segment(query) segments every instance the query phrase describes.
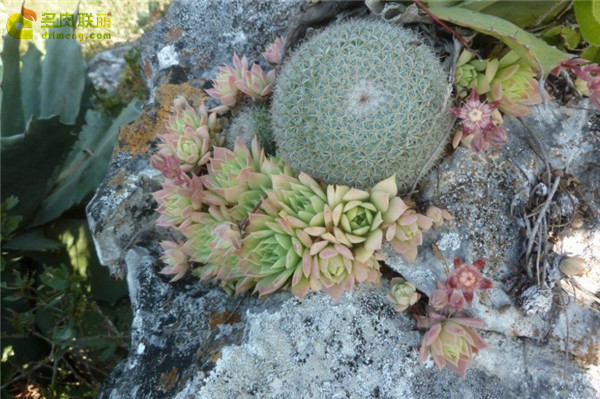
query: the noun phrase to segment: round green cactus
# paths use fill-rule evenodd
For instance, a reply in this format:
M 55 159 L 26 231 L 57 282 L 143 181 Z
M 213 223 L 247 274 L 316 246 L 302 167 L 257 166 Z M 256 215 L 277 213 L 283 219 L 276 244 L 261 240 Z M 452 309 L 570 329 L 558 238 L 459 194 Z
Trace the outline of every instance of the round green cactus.
M 302 171 L 329 184 L 345 184 L 365 189 L 395 173 L 400 191 L 406 191 L 414 182 L 433 150 L 454 120 L 447 110 L 446 101 L 450 89 L 446 74 L 432 49 L 422 42 L 412 31 L 385 23 L 355 20 L 332 26 L 317 34 L 299 48 L 284 66 L 277 79 L 272 106 L 273 127 L 279 155 L 297 173 Z
M 227 133 L 227 146 L 232 149 L 237 138 L 241 138 L 246 146 L 251 147 L 252 140 L 256 136 L 261 146 L 267 155 L 275 155 L 275 145 L 271 123 L 271 116 L 268 107 L 257 105 L 259 106 L 252 106 L 242 111 L 233 121 Z

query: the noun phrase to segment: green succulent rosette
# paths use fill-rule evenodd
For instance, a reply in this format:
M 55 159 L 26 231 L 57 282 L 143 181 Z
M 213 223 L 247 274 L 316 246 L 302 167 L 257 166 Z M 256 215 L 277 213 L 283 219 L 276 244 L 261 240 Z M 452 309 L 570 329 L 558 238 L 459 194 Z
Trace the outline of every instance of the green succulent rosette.
M 207 175 L 202 177 L 202 181 L 207 189 L 203 200 L 210 205 L 226 206 L 231 208 L 231 214 L 234 221 L 241 222 L 257 205 L 266 194 L 267 190 L 272 187 L 272 177 L 279 174 L 291 174 L 290 170 L 276 159 L 268 159 L 255 138 L 250 149 L 240 139 L 237 139 L 233 151 L 223 147 L 216 147 L 213 152 L 214 154 L 209 163 Z
M 542 102 L 542 97 L 537 79 L 537 75 L 529 63 L 518 56 L 515 52 L 511 50 L 499 60 L 491 60 L 489 63 L 491 68 L 497 70 L 490 81 L 490 97 L 492 100 L 499 101 L 499 109 L 507 115 L 516 116 L 524 116 L 530 113 L 528 106 L 539 104 Z
M 326 198 L 325 194 L 318 184 L 306 174 L 301 174 L 298 179 L 288 175 L 281 174 L 273 176 L 273 188 L 267 192 L 266 198 L 261 205 L 261 209 L 265 214 L 252 213 L 249 217 L 249 221 L 242 247 L 243 259 L 240 268 L 247 274 L 258 279 L 256 289 L 260 295 L 265 295 L 289 284 L 293 293 L 301 298 L 306 294 L 310 287 L 317 288 L 316 276 L 310 274 L 310 249 L 315 242 L 303 229 L 313 226 L 320 226 L 324 225 L 323 212 Z
M 176 228 L 202 211 L 203 207 L 204 188 L 198 176 L 193 175 L 189 177 L 182 183 L 176 183 L 168 181 L 162 184 L 162 189 L 152 194 L 159 206 L 158 210 L 161 215 L 157 221 L 157 225 L 167 227 L 174 227 Z
M 335 245 L 340 244 L 350 248 L 355 248 L 354 253 L 358 261 L 364 263 L 374 256 L 375 251 L 381 248 L 383 237 L 382 227 L 386 224 L 391 224 L 397 220 L 405 209 L 401 200 L 397 196 L 397 188 L 394 175 L 375 185 L 372 189 L 368 191 L 351 188 L 347 186 L 327 186 L 327 203 L 324 209 L 325 227 L 315 227 L 305 230 L 312 236 L 321 238 Z
M 232 222 L 232 218 L 225 206 L 213 206 L 209 207 L 207 212 L 198 213 L 184 223 L 179 230 L 186 236 L 187 240 L 181 249 L 193 261 L 202 265 L 194 269 L 193 274 L 204 280 L 214 278 L 221 280 L 224 287 L 235 287 L 226 291 L 231 292 L 242 292 L 252 287 L 253 280 L 244 275 L 239 269 L 239 253 L 241 245 L 241 236 L 238 225 Z

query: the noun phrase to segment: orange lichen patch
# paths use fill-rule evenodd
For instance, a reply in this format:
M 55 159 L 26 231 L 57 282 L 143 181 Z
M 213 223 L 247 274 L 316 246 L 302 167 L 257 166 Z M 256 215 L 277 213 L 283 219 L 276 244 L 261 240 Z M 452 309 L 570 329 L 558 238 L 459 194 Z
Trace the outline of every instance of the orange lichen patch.
M 598 365 L 600 362 L 600 343 L 592 342 L 582 339 L 578 340 L 574 340 L 570 343 L 573 347 L 575 353 L 576 352 L 575 358 L 579 364 L 585 367 L 592 365 Z
M 127 170 L 121 170 L 113 176 L 110 180 L 108 184 L 109 186 L 114 187 L 119 184 L 120 184 L 124 183 L 124 179 L 127 174 Z
M 200 106 L 206 97 L 201 89 L 196 88 L 186 82 L 180 85 L 170 84 L 166 84 L 157 88 L 155 94 L 155 116 L 147 107 L 134 122 L 128 125 L 122 126 L 118 138 L 115 153 L 124 151 L 129 152 L 132 156 L 147 153 L 150 146 L 156 139 L 158 134 L 165 132 L 165 123 L 171 114 L 171 108 L 174 100 L 177 96 L 181 95 L 185 96 L 192 106 L 196 107 Z
M 147 110 L 144 110 L 136 120 L 131 124 L 122 126 L 120 130 L 115 149 L 115 154 L 124 151 L 129 153 L 133 156 L 147 152 L 151 143 L 156 140 L 157 135 L 164 131 L 164 122 L 155 117 L 150 116 Z
M 222 356 L 220 351 L 216 351 L 211 357 L 211 361 L 216 363 L 221 357 Z
M 165 34 L 165 39 L 166 43 L 171 43 L 176 41 L 182 37 L 183 32 L 181 28 L 177 26 L 172 26 Z
M 204 101 L 206 97 L 202 89 L 197 88 L 193 86 L 188 82 L 179 85 L 173 84 L 166 84 L 162 85 L 156 89 L 155 98 L 157 103 L 156 108 L 157 117 L 164 121 L 167 119 L 171 113 L 171 109 L 174 99 L 180 95 L 183 95 L 190 103 L 195 108 L 199 107 Z
M 161 373 L 159 380 L 160 389 L 164 392 L 169 391 L 174 388 L 177 382 L 178 378 L 178 371 L 176 367 L 174 367 L 167 373 Z
M 213 329 L 222 324 L 232 324 L 241 322 L 241 317 L 238 313 L 233 314 L 228 311 L 221 313 L 214 313 L 210 315 L 209 324 L 210 329 Z
M 151 78 L 152 74 L 151 62 L 150 61 L 148 58 L 144 58 L 144 63 L 143 70 L 146 77 L 147 78 Z

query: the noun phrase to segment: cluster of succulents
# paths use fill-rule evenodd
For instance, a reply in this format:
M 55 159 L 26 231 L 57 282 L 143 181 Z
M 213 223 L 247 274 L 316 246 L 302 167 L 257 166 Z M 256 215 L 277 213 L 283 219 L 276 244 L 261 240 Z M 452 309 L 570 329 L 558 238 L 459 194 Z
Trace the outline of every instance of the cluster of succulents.
M 498 107 L 504 114 L 514 116 L 524 116 L 529 114 L 529 106 L 538 104 L 542 102 L 542 94 L 539 88 L 539 83 L 536 78 L 537 74 L 529 63 L 512 50 L 508 52 L 500 58 L 478 59 L 469 50 L 464 50 L 458 59 L 455 73 L 456 83 L 460 94 L 466 96 L 471 89 L 475 89 L 479 95 L 486 95 L 489 101 L 498 101 Z
M 188 154 L 175 151 L 165 144 L 172 132 L 160 136 L 160 149 L 150 161 L 166 177 L 162 189 L 154 194 L 161 215 L 157 224 L 175 229 L 185 238 L 184 242 L 166 241 L 161 244 L 164 251 L 162 259 L 166 265 L 160 273 L 174 276 L 172 281 L 178 280 L 191 268 L 190 263 L 197 264 L 193 273 L 203 279 L 217 278 L 229 293 L 241 293 L 253 288 L 262 296 L 288 287 L 295 296 L 303 297 L 310 291 L 324 290 L 335 299 L 361 282 L 377 282 L 380 277 L 378 260 L 383 259 L 379 252 L 385 240 L 409 261 L 414 261 L 424 232 L 432 226 L 450 218 L 448 212 L 432 207 L 427 212 L 431 217 L 417 213 L 399 197 L 395 175 L 383 180 L 366 191 L 348 186 L 319 183 L 304 172 L 296 177 L 280 159 L 266 155 L 255 136 L 249 148 L 238 138 L 233 150 L 211 145 L 209 130 L 210 117 L 202 118 L 204 106 L 197 111 L 180 99 L 175 115 L 168 123 L 169 130 L 176 126 L 186 134 L 206 140 L 208 144 L 197 148 L 199 161 L 191 165 Z
M 216 78 L 213 82 L 213 88 L 206 90 L 207 94 L 221 102 L 221 105 L 211 110 L 217 112 L 223 112 L 232 109 L 240 100 L 244 94 L 254 99 L 265 99 L 272 91 L 275 78 L 275 71 L 273 70 L 266 72 L 256 63 L 249 67 L 246 55 L 241 58 L 234 52 L 233 59 L 233 65 L 226 65 L 219 68 L 219 72 Z M 269 46 L 263 55 L 268 62 L 276 64 L 281 56 L 282 39 L 278 38 L 271 46 Z
M 418 35 L 405 28 L 381 22 L 354 20 L 332 26 L 314 35 L 295 51 L 279 72 L 272 102 L 273 127 L 278 150 L 281 157 L 296 173 L 303 172 L 329 184 L 344 184 L 362 189 L 366 189 L 392 175 L 396 176 L 398 186 L 403 193 L 411 188 L 432 152 L 452 125 L 453 119 L 447 111 L 446 103 L 450 92 L 447 76 L 433 50 L 419 40 Z
M 487 289 L 493 287 L 492 282 L 481 275 L 481 271 L 485 264 L 485 260 L 481 259 L 470 265 L 465 264 L 456 257 L 454 263 L 454 270 L 449 274 L 446 283 L 438 282 L 438 287 L 429 297 L 427 316 L 417 316 L 418 328 L 429 328 L 424 336 L 420 348 L 419 361 L 423 362 L 427 360 L 429 353 L 433 355 L 433 360 L 440 369 L 446 366 L 464 378 L 468 364 L 472 360 L 473 356 L 486 347 L 485 341 L 474 329 L 482 326 L 483 322 L 477 319 L 466 317 L 458 313 L 464 310 L 466 304 L 471 305 L 475 291 L 479 289 Z
M 497 112 L 498 101 L 490 103 L 481 103 L 479 96 L 474 88 L 464 104 L 460 107 L 451 108 L 449 111 L 462 120 L 462 129 L 458 130 L 453 139 L 453 145 L 455 149 L 459 142 L 470 145 L 472 149 L 478 152 L 486 149 L 488 145 L 496 148 L 500 147 L 508 141 L 505 129 L 496 125 L 493 120 L 494 112 Z
M 242 245 L 240 267 L 245 274 L 257 279 L 256 289 L 262 296 L 288 285 L 296 296 L 303 297 L 310 291 L 318 291 L 323 289 L 335 299 L 360 282 L 377 282 L 380 276 L 378 260 L 382 258 L 378 252 L 385 238 L 384 228 L 397 225 L 406 213 L 424 220 L 423 226 L 416 225 L 418 237 L 433 224 L 430 218 L 417 214 L 399 198 L 394 176 L 384 180 L 369 190 L 362 190 L 342 185 L 332 185 L 322 186 L 305 172 L 296 177 L 281 174 L 273 177 L 273 185 L 260 205 L 259 212 L 251 212 Z M 422 240 L 406 240 L 407 253 L 415 253 Z M 389 235 L 388 241 L 396 240 L 396 235 Z
M 185 168 L 188 158 L 177 158 L 179 153 L 165 154 L 165 146 L 152 158 L 153 165 L 159 167 L 166 178 L 162 189 L 155 194 L 160 214 L 159 224 L 177 229 L 187 240 L 181 245 L 171 241 L 162 243 L 164 251 L 163 260 L 167 265 L 160 273 L 176 275 L 173 280 L 181 278 L 189 268 L 189 261 L 202 264 L 193 271 L 203 279 L 217 278 L 229 292 L 241 293 L 253 287 L 262 296 L 288 286 L 295 295 L 302 297 L 310 291 L 326 290 L 335 299 L 360 282 L 377 282 L 380 276 L 377 252 L 385 239 L 409 260 L 413 262 L 422 241 L 422 233 L 433 225 L 434 219 L 417 213 L 399 198 L 394 175 L 380 182 L 367 191 L 343 185 L 322 185 L 305 173 L 295 176 L 278 158 L 266 156 L 255 137 L 249 149 L 241 140 L 237 140 L 233 151 L 223 147 L 208 147 L 202 156 L 207 156 L 202 175 L 195 174 L 198 168 Z M 193 109 L 186 106 L 186 112 L 177 114 L 169 126 L 182 123 L 178 118 L 194 120 Z M 450 216 L 439 210 L 429 210 L 430 215 L 438 215 L 437 223 Z M 203 124 L 192 132 L 204 137 L 207 127 Z
M 457 131 L 452 142 L 455 148 L 461 142 L 478 152 L 485 150 L 489 146 L 499 148 L 509 141 L 505 131 L 502 127 L 503 121 L 502 114 L 513 116 L 524 116 L 530 113 L 528 106 L 535 105 L 542 102 L 542 95 L 536 73 L 528 62 L 517 55 L 512 49 L 500 58 L 477 59 L 471 51 L 464 50 L 458 59 L 455 74 L 455 81 L 459 97 L 468 97 L 461 107 L 453 108 L 449 111 L 462 120 L 462 129 Z M 480 96 L 484 96 L 487 102 L 481 102 Z
M 600 66 L 596 63 L 592 63 L 584 58 L 575 58 L 564 62 L 555 68 L 553 72 L 557 75 L 560 70 L 568 70 L 573 72 L 576 76 L 575 85 L 581 93 L 589 97 L 596 108 L 600 109 Z
M 302 171 L 295 173 L 275 155 L 267 155 L 259 143 L 261 136 L 267 143 L 269 118 L 265 107 L 251 107 L 247 113 L 258 121 L 255 128 L 239 114 L 232 128 L 241 123 L 244 129 L 255 130 L 254 135 L 236 134 L 232 150 L 220 146 L 224 139 L 217 134 L 220 127 L 216 114 L 239 104 L 242 93 L 256 99 L 269 95 L 273 84 L 271 72 L 267 75 L 256 64 L 249 68 L 247 58 L 234 54 L 233 65 L 222 67 L 208 94 L 221 101 L 221 106 L 211 110 L 210 116 L 203 104 L 197 111 L 181 98 L 175 101 L 173 117 L 167 122 L 167 133 L 160 136 L 159 150 L 150 161 L 165 177 L 163 188 L 154 195 L 159 205 L 159 225 L 174 228 L 184 237 L 183 242 L 167 241 L 162 243 L 166 266 L 160 273 L 171 275 L 177 280 L 194 264 L 193 273 L 203 279 L 218 279 L 225 290 L 237 294 L 251 289 L 263 296 L 281 289 L 290 289 L 295 296 L 303 297 L 310 291 L 324 290 L 335 299 L 361 282 L 376 282 L 380 279 L 379 262 L 383 257 L 379 252 L 386 241 L 409 261 L 414 262 L 425 231 L 451 218 L 447 212 L 433 207 L 421 215 L 399 197 L 397 180 L 394 174 L 357 189 L 338 180 L 328 184 Z M 419 62 L 429 75 L 427 105 L 444 106 L 439 97 L 447 88 L 445 84 L 432 88 L 433 82 L 442 72 L 428 51 L 411 51 L 407 42 L 395 50 L 407 50 L 409 59 L 400 63 Z M 279 38 L 263 55 L 268 62 L 275 63 L 280 60 L 283 41 Z M 404 137 L 402 151 L 411 153 L 417 148 L 426 149 L 427 144 L 416 147 L 409 143 L 422 141 L 429 133 L 414 137 Z M 388 32 L 381 24 L 365 25 L 352 22 L 345 30 L 359 26 L 366 41 L 370 38 L 366 31 L 371 27 Z M 434 110 L 429 108 L 429 123 L 433 124 Z M 415 37 L 401 30 L 405 40 Z M 383 85 L 383 80 L 377 79 L 370 83 Z M 384 49 L 374 48 L 381 58 Z M 411 162 L 422 160 L 422 154 Z M 338 154 L 344 148 L 335 148 Z

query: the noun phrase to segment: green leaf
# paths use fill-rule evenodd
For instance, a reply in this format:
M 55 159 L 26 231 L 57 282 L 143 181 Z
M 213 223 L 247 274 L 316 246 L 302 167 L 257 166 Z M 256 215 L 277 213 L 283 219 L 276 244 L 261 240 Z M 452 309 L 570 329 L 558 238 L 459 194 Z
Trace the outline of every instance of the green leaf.
M 60 121 L 66 124 L 74 124 L 79 113 L 86 74 L 86 64 L 77 40 L 66 39 L 46 39 L 46 55 L 41 65 L 41 93 L 40 116 L 45 117 L 60 115 Z M 50 34 L 73 35 L 73 28 L 51 29 Z
M 512 49 L 521 57 L 525 60 L 543 77 L 562 61 L 570 59 L 571 55 L 548 45 L 542 40 L 525 31 L 513 24 L 501 18 L 455 7 L 446 8 L 442 7 L 433 7 L 428 9 L 439 18 L 445 21 L 475 30 L 498 39 Z
M 584 38 L 592 45 L 600 45 L 600 2 L 587 0 L 576 0 L 574 4 L 575 15 L 580 28 L 580 30 Z
M 89 111 L 86 115 L 86 124 L 83 128 L 78 141 L 75 145 L 50 194 L 43 202 L 40 209 L 35 218 L 33 225 L 40 225 L 56 218 L 72 206 L 82 201 L 87 194 L 96 189 L 104 177 L 115 145 L 120 126 L 131 122 L 136 119 L 141 111 L 142 101 L 134 101 L 128 105 L 114 121 L 108 127 L 108 120 L 95 111 Z
M 75 333 L 74 329 L 69 326 L 70 327 L 59 328 L 54 331 L 52 339 L 53 341 L 58 342 L 71 340 L 75 335 Z
M 19 48 L 20 40 L 6 34 L 3 39 L 3 48 L 1 58 L 3 67 L 2 88 L 2 98 L 0 114 L 0 135 L 4 137 L 22 133 L 25 127 L 25 121 L 21 105 L 22 101 L 20 82 L 20 59 Z
M 45 285 L 52 288 L 57 291 L 61 292 L 66 291 L 68 287 L 69 271 L 63 264 L 60 268 L 54 268 L 48 267 L 44 273 L 40 277 L 41 282 Z
M 559 48 L 565 48 L 569 50 L 575 50 L 578 46 L 581 40 L 581 36 L 578 30 L 565 25 L 556 25 L 551 27 L 550 27 L 541 32 L 540 37 L 544 39 L 548 44 L 553 45 L 559 46 Z
M 533 26 L 537 26 L 536 23 L 544 24 L 549 22 L 563 10 L 570 2 L 562 0 L 540 1 L 535 1 L 534 7 L 530 1 L 515 0 L 511 1 L 485 0 L 467 0 L 460 3 L 460 7 L 474 11 L 499 17 L 504 19 L 520 27 Z M 544 19 L 540 20 L 543 15 Z
M 2 211 L 5 212 L 12 209 L 17 205 L 19 201 L 17 197 L 14 196 L 10 196 L 2 203 L 1 208 L 2 206 Z
M 591 62 L 600 64 L 600 46 L 590 46 L 581 54 L 582 58 L 584 58 L 590 61 Z
M 117 347 L 114 343 L 108 342 L 109 343 L 104 342 L 105 348 L 99 356 L 98 359 L 102 361 L 105 361 L 115 354 Z
M 3 244 L 3 249 L 9 250 L 30 251 L 40 251 L 42 252 L 50 250 L 60 249 L 63 245 L 60 241 L 54 240 L 46 237 L 42 229 L 33 229 L 17 235 L 12 238 L 9 242 Z
M 55 179 L 60 167 L 70 150 L 77 137 L 72 134 L 72 126 L 65 125 L 59 122 L 59 116 L 46 119 L 32 118 L 28 124 L 24 134 L 0 138 L 2 197 L 15 196 L 19 198 L 19 203 L 15 207 L 13 213 L 23 216 L 23 227 L 27 227 L 27 222 L 31 220 Z
M 36 46 L 30 43 L 27 51 L 22 58 L 21 81 L 22 98 L 24 115 L 26 122 L 33 115 L 40 115 L 40 99 L 41 73 L 41 61 L 42 53 L 38 50 Z
M 10 295 L 2 297 L 2 301 L 10 302 L 14 302 L 18 301 L 23 300 L 23 296 L 13 295 Z

